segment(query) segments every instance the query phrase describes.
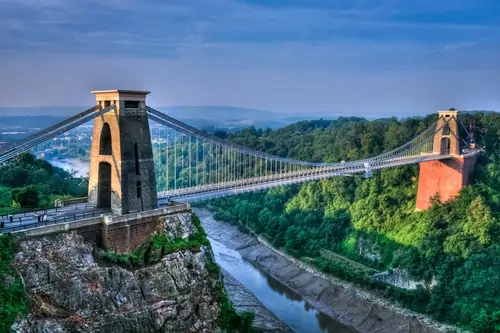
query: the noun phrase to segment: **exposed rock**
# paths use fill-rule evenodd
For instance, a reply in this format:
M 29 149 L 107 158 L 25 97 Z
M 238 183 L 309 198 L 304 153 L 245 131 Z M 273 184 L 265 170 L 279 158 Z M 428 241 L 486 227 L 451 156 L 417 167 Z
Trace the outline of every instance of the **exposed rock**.
M 95 332 L 99 333 L 152 332 L 213 332 L 218 330 L 216 324 L 220 311 L 213 286 L 216 282 L 209 274 L 205 267 L 206 257 L 204 247 L 200 252 L 182 251 L 164 256 L 160 262 L 154 265 L 133 271 L 118 267 L 95 262 L 92 245 L 83 241 L 82 237 L 74 233 L 65 233 L 20 241 L 20 250 L 16 255 L 15 263 L 23 279 L 31 305 L 28 317 L 16 322 L 12 328 L 17 332 Z M 190 232 L 189 223 L 184 221 L 185 230 L 180 232 Z
M 434 278 L 429 284 L 424 281 L 418 281 L 412 280 L 407 271 L 396 268 L 391 271 L 387 271 L 375 274 L 370 277 L 377 281 L 386 283 L 397 287 L 402 288 L 409 290 L 416 290 L 419 286 L 425 288 L 431 288 L 437 285 L 437 282 Z
M 372 243 L 362 237 L 358 239 L 357 243 L 358 253 L 359 255 L 368 259 L 374 262 L 380 262 L 382 258 L 381 257 L 380 253 L 378 252 L 377 245 Z
M 191 221 L 191 213 L 184 213 L 182 214 L 178 214 L 165 216 L 164 221 L 165 229 L 170 238 L 181 238 L 185 239 L 192 233 L 196 232 L 195 227 Z

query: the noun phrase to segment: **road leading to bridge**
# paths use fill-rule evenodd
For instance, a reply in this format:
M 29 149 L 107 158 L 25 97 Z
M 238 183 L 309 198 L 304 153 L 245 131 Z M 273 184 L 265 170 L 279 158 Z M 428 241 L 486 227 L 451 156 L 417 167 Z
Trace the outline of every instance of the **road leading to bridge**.
M 9 214 L 0 216 L 0 233 L 5 233 L 54 224 L 68 222 L 99 216 L 110 212 L 110 210 L 102 209 L 85 204 L 74 204 L 62 208 L 44 209 L 22 213 L 13 214 L 10 218 Z

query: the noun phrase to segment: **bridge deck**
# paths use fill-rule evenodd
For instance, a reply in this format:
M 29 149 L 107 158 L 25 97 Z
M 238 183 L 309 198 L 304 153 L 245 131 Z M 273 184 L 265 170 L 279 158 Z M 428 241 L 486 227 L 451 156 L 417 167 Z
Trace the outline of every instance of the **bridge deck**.
M 255 183 L 256 179 L 247 179 L 248 183 L 242 182 L 237 186 L 232 182 L 214 184 L 207 187 L 197 187 L 181 189 L 169 193 L 168 191 L 158 193 L 158 206 L 168 206 L 170 200 L 178 202 L 193 202 L 206 200 L 249 192 L 257 191 L 279 186 L 295 184 L 310 181 L 340 176 L 346 176 L 364 172 L 365 168 L 359 164 L 335 170 L 321 169 L 313 174 L 299 175 L 289 175 L 285 174 L 277 175 L 275 179 L 264 180 L 260 179 Z M 6 233 L 61 223 L 75 221 L 107 214 L 110 210 L 101 209 L 85 204 L 73 204 L 66 207 L 15 214 L 11 218 L 6 215 L 0 216 L 0 233 Z M 418 163 L 425 161 L 446 159 L 453 157 L 449 155 L 431 155 L 408 156 L 372 162 L 370 166 L 373 170 Z M 477 155 L 481 150 L 475 150 L 461 156 Z
M 102 214 L 111 212 L 110 210 L 102 209 L 85 204 L 74 204 L 62 208 L 46 209 L 40 209 L 40 210 L 14 214 L 12 216 L 12 222 L 8 215 L 4 215 L 0 216 L 0 227 L 3 222 L 3 228 L 0 228 L 0 233 L 6 233 L 44 226 L 63 222 L 67 222 L 79 220 L 87 218 L 99 216 Z

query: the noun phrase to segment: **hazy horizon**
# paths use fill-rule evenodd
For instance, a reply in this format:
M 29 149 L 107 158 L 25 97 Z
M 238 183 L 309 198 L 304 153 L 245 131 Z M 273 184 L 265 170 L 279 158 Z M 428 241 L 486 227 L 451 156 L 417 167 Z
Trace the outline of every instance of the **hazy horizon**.
M 260 113 L 268 115 L 270 120 L 274 119 L 299 117 L 302 118 L 310 116 L 310 120 L 322 118 L 324 119 L 342 117 L 363 117 L 368 119 L 398 117 L 396 118 L 415 117 L 423 117 L 437 112 L 438 110 L 416 114 L 399 115 L 399 116 L 374 112 L 370 113 L 354 114 L 351 112 L 320 112 L 308 111 L 291 113 L 268 110 L 263 110 L 234 106 L 152 106 L 160 111 L 172 114 L 168 111 L 175 111 L 174 117 L 187 118 L 191 115 L 199 116 L 199 112 L 206 108 L 213 109 L 228 109 L 251 113 L 251 114 Z M 22 106 L 4 107 L 0 106 L 0 117 L 19 117 L 42 116 L 51 116 L 60 117 L 71 116 L 88 108 L 88 106 L 59 106 L 55 107 L 45 106 L 40 107 Z M 499 110 L 481 110 L 477 109 L 465 110 L 456 109 L 459 111 L 466 112 L 476 111 L 493 112 L 500 112 Z M 192 110 L 183 113 L 186 108 Z M 208 112 L 206 115 L 211 116 Z M 15 111 L 14 115 L 11 111 Z
M 248 108 L 292 115 L 307 112 L 324 114 L 339 112 L 360 117 L 375 114 L 400 117 L 428 115 L 440 109 L 500 110 L 500 62 L 500 2 L 493 0 L 459 0 L 446 3 L 428 0 L 418 2 L 383 0 L 377 2 L 364 0 L 318 1 L 292 0 L 284 2 L 273 0 L 172 0 L 167 2 L 156 0 L 89 1 L 75 0 L 0 0 L 0 9 L 8 19 L 0 20 L 0 76 L 5 79 L 0 82 L 0 107 L 52 107 L 74 105 L 90 106 L 94 104 L 91 89 L 149 89 L 148 104 L 156 107 L 221 105 Z

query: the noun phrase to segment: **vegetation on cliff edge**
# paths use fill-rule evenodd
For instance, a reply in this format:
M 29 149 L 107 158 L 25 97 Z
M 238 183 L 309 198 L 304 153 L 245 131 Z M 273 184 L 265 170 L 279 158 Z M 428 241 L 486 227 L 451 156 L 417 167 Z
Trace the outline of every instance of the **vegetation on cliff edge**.
M 13 266 L 13 262 L 15 253 L 13 241 L 11 235 L 0 235 L 0 319 L 0 333 L 6 333 L 11 332 L 11 327 L 17 317 L 22 316 L 27 313 L 27 301 L 22 282 L 19 276 Z

